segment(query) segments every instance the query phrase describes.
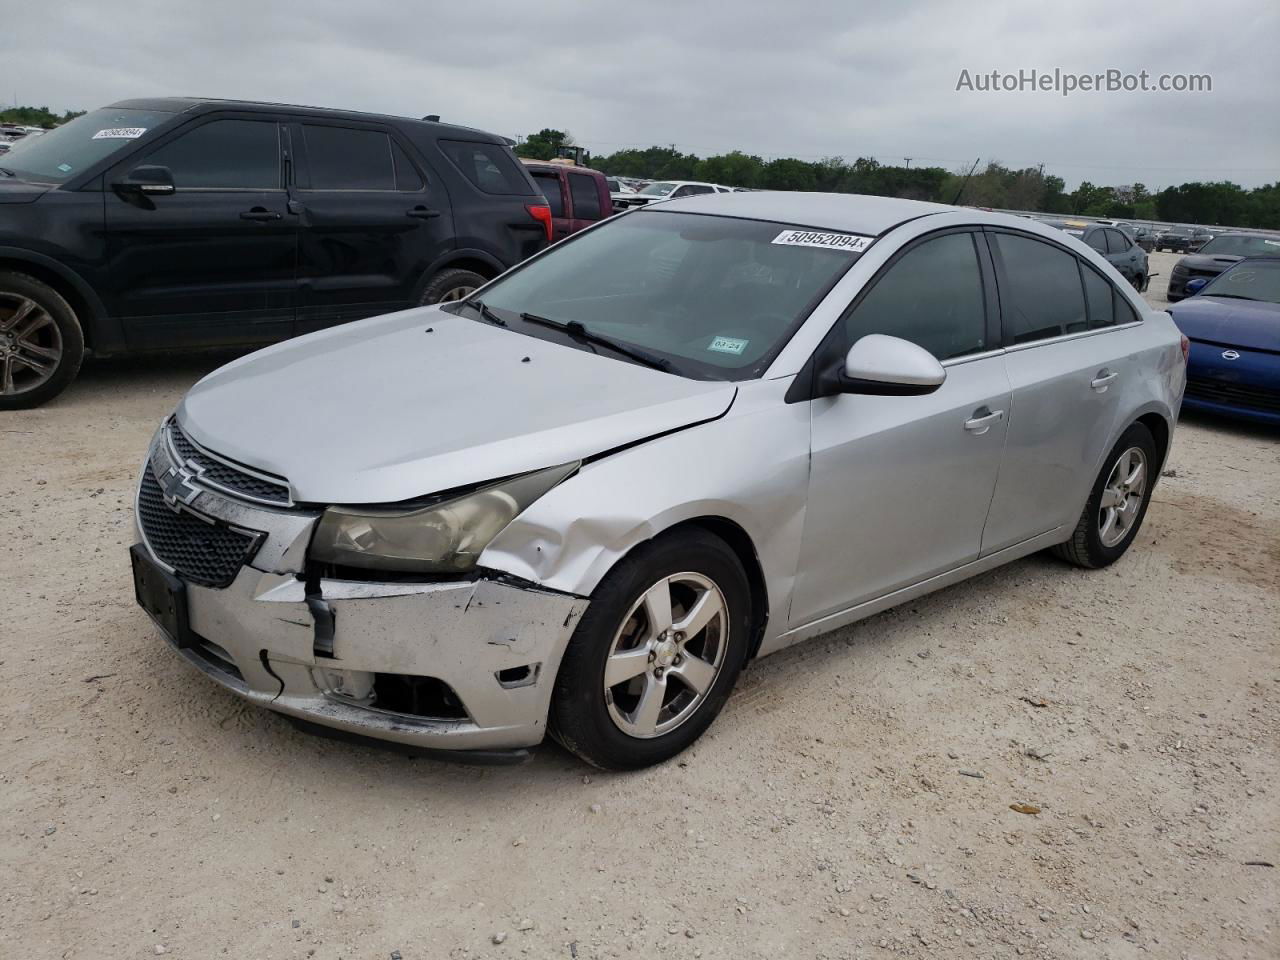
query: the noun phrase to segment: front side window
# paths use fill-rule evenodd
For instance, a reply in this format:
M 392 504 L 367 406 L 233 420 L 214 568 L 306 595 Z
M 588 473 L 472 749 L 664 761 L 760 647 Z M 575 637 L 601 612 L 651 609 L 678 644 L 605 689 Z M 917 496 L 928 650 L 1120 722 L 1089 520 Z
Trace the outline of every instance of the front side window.
M 568 177 L 575 218 L 598 220 L 602 214 L 597 185 L 595 179 L 589 175 L 570 173 Z
M 522 311 L 562 323 L 576 321 L 589 330 L 669 360 L 673 372 L 698 379 L 743 380 L 760 376 L 814 307 L 859 256 L 855 251 L 786 242 L 796 229 L 793 225 L 643 208 L 582 233 L 491 283 L 484 292 L 483 301 L 516 331 L 555 339 L 568 345 L 593 349 L 520 318 Z
M 1004 331 L 1007 342 L 1018 344 L 1054 337 L 1087 329 L 1087 320 L 1081 280 L 1075 257 L 1049 243 L 1023 236 L 1002 233 L 991 235 L 1005 267 L 1001 279 L 1000 298 Z
M 12 144 L 4 154 L 3 167 L 22 179 L 38 182 L 61 183 L 85 171 L 110 155 L 133 145 L 149 131 L 173 118 L 173 112 L 146 110 L 105 108 L 87 113 L 39 136 L 28 136 Z
M 985 304 L 980 269 L 972 234 L 954 233 L 930 239 L 914 247 L 892 264 L 843 321 L 849 346 L 865 335 L 879 333 L 906 339 L 930 351 L 940 361 L 987 349 Z
M 176 188 L 263 190 L 281 188 L 281 156 L 278 126 L 275 121 L 260 120 L 222 119 L 203 124 L 182 134 L 147 155 L 140 163 L 168 167 Z
M 303 124 L 311 190 L 358 190 L 391 191 L 396 189 L 395 167 L 389 135 L 382 131 L 322 125 Z

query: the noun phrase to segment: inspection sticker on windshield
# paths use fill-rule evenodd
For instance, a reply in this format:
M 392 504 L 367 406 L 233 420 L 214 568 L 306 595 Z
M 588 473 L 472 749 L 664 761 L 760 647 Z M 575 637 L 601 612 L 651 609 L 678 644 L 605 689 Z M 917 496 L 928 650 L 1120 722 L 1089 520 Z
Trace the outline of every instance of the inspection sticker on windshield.
M 121 128 L 114 128 L 102 129 L 95 133 L 92 139 L 135 139 L 140 137 L 145 133 L 147 128 L 133 127 L 125 127 Z
M 742 354 L 749 343 L 749 340 L 729 337 L 715 336 L 707 348 L 708 352 L 709 351 L 738 355 Z
M 860 253 L 868 248 L 872 241 L 872 237 L 841 233 L 798 230 L 783 230 L 772 240 L 772 244 L 847 250 Z

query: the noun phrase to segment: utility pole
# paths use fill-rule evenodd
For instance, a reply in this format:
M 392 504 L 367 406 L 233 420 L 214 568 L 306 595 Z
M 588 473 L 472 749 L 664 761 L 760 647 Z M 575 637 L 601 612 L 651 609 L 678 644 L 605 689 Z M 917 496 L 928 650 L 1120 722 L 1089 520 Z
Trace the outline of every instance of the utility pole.
M 910 169 L 910 163 L 912 159 L 911 157 L 905 157 L 904 159 L 905 161 L 906 169 Z

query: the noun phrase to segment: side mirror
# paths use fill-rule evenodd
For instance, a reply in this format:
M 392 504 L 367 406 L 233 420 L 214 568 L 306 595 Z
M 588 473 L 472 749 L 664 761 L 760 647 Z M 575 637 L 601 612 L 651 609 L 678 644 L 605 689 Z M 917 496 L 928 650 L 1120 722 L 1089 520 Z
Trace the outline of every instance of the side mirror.
M 176 191 L 172 174 L 168 167 L 157 165 L 143 165 L 134 168 L 121 180 L 114 183 L 113 188 L 120 194 L 153 196 L 164 195 L 171 195 Z
M 1210 279 L 1203 277 L 1199 277 L 1188 281 L 1185 287 L 1185 292 L 1187 296 L 1191 296 L 1200 292 L 1208 283 Z
M 912 396 L 929 394 L 937 390 L 946 380 L 946 371 L 935 357 L 922 347 L 900 338 L 878 334 L 870 334 L 861 338 L 849 349 L 842 368 L 825 377 L 824 394 L 841 393 L 887 396 Z

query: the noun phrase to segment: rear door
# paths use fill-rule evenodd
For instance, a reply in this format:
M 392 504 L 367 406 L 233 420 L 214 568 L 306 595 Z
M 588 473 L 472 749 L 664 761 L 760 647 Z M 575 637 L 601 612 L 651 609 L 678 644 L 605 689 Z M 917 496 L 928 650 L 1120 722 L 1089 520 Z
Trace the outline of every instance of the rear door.
M 1002 355 L 992 342 L 996 334 L 994 283 L 980 234 L 962 229 L 926 236 L 898 254 L 855 302 L 832 333 L 837 342 L 830 355 L 841 355 L 863 335 L 878 333 L 902 337 L 929 349 L 946 367 L 946 381 L 932 394 L 909 397 L 842 395 L 811 400 L 811 468 L 800 563 L 791 609 L 790 625 L 798 626 L 925 580 L 976 559 L 1001 462 L 1010 405 L 1010 389 Z
M 454 236 L 449 197 L 394 129 L 380 124 L 307 118 L 294 121 L 289 127 L 295 161 L 291 206 L 300 221 L 298 329 L 300 333 L 414 306 L 415 293 L 430 266 L 452 248 Z
M 109 190 L 104 194 L 106 231 L 105 296 L 110 313 L 122 319 L 129 345 L 133 349 L 268 342 L 289 336 L 293 332 L 297 255 L 296 219 L 288 213 L 283 176 L 282 126 L 278 118 L 260 114 L 212 114 L 192 121 L 106 174 L 108 185 L 139 165 L 165 166 L 174 177 L 174 194 L 123 197 Z
M 985 555 L 1076 521 L 1110 437 L 1114 436 L 1124 382 L 1135 373 L 1116 331 L 1138 319 L 1108 278 L 1061 246 L 1033 236 L 1009 231 L 988 231 L 998 281 L 1006 365 L 1013 392 L 1005 455 L 982 542 Z
M 571 210 L 564 186 L 563 174 L 558 170 L 531 171 L 535 184 L 546 198 L 551 211 L 552 221 L 552 242 L 558 241 L 573 232 L 574 228 L 571 218 Z

